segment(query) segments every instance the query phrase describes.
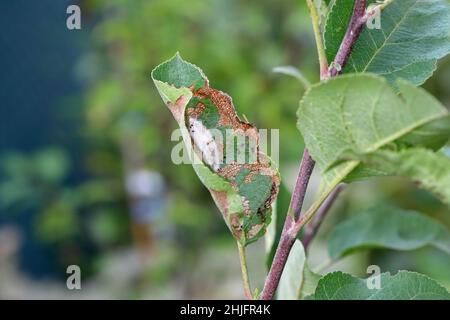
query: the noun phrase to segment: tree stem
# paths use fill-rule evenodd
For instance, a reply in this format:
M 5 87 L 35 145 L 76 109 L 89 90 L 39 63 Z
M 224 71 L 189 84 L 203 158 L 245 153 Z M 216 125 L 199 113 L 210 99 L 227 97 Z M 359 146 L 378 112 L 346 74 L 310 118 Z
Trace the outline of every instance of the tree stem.
M 241 269 L 244 288 L 244 292 L 245 296 L 248 300 L 252 300 L 252 294 L 248 272 L 247 262 L 246 255 L 245 247 L 239 242 L 237 240 L 237 243 L 239 254 L 240 263 Z
M 313 30 L 319 59 L 321 80 L 322 79 L 327 76 L 328 72 L 328 63 L 325 51 L 324 43 L 321 30 L 320 29 L 320 21 L 316 6 L 315 5 L 312 0 L 307 0 L 307 3 L 312 21 Z
M 315 165 L 315 161 L 311 157 L 308 150 L 305 148 L 300 166 L 299 171 L 296 182 L 291 199 L 289 208 L 289 212 L 294 218 L 295 223 L 299 219 L 305 196 L 310 177 Z

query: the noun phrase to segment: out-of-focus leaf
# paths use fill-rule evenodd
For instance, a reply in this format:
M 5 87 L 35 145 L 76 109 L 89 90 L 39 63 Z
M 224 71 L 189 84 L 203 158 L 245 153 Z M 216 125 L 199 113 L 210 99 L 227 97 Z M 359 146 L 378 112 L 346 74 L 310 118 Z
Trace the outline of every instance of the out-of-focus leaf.
M 296 240 L 291 250 L 279 283 L 279 287 L 277 291 L 277 298 L 280 300 L 298 300 L 310 295 L 314 292 L 320 277 L 321 276 L 312 272 L 308 267 L 304 249 L 300 240 Z
M 209 86 L 208 79 L 198 67 L 183 60 L 177 53 L 173 58 L 157 66 L 152 72 L 152 78 L 162 98 L 179 124 L 190 159 L 195 171 L 202 182 L 208 189 L 221 212 L 234 237 L 244 245 L 256 240 L 264 234 L 267 226 L 270 222 L 271 206 L 278 192 L 279 175 L 268 157 L 259 151 L 259 134 L 254 126 L 239 119 L 229 96 Z
M 331 258 L 336 259 L 359 249 L 376 248 L 388 248 L 398 250 L 412 250 L 420 248 L 427 245 L 432 245 L 450 254 L 450 232 L 446 227 L 437 221 L 419 213 L 388 206 L 382 205 L 364 211 L 337 225 L 331 234 L 328 244 L 328 250 Z
M 319 282 L 314 295 L 311 298 L 315 300 L 450 300 L 450 294 L 445 288 L 432 279 L 424 275 L 418 273 L 406 271 L 399 271 L 396 275 L 392 276 L 387 273 L 380 274 L 380 289 L 374 288 L 369 288 L 367 280 L 356 278 L 348 274 L 337 272 L 330 273 L 323 277 Z

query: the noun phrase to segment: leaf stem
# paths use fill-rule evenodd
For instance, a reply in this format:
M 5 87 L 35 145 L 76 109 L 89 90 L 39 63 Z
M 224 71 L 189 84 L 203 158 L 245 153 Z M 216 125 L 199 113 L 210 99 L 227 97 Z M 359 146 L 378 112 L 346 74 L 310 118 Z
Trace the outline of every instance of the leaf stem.
M 326 57 L 324 43 L 320 26 L 320 20 L 318 12 L 316 7 L 312 0 L 307 0 L 307 3 L 312 21 L 313 30 L 318 53 L 320 67 L 320 71 L 321 79 L 327 78 L 328 70 L 328 62 Z
M 252 300 L 252 294 L 248 272 L 247 262 L 246 255 L 245 247 L 238 241 L 237 242 L 241 269 L 244 288 L 244 292 L 245 296 L 248 300 Z

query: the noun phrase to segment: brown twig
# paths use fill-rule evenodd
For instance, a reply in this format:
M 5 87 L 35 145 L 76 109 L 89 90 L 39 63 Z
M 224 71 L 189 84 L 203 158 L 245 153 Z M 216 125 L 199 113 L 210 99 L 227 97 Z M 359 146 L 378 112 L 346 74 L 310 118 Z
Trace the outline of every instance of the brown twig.
M 286 219 L 273 261 L 264 285 L 260 298 L 262 300 L 268 300 L 272 299 L 276 291 L 283 271 L 292 247 L 296 239 L 297 235 L 304 223 L 303 219 L 300 219 L 300 215 L 306 190 L 315 164 L 314 160 L 311 158 L 307 149 L 305 149 L 300 166 L 299 172 Z M 340 71 L 335 68 L 337 65 L 344 66 L 350 54 L 353 47 L 361 32 L 363 27 L 369 16 L 365 13 L 366 0 L 356 0 L 354 10 L 351 21 L 337 54 L 333 65 L 328 74 L 321 71 L 321 80 L 326 80 L 327 78 L 337 76 Z M 311 13 L 314 29 L 316 34 L 318 22 L 317 17 Z M 323 59 L 324 55 L 323 46 L 318 43 L 319 56 Z M 310 9 L 314 14 L 314 9 L 310 0 L 306 0 Z M 316 35 L 316 42 L 322 43 L 322 38 Z M 321 70 L 326 62 L 321 61 Z

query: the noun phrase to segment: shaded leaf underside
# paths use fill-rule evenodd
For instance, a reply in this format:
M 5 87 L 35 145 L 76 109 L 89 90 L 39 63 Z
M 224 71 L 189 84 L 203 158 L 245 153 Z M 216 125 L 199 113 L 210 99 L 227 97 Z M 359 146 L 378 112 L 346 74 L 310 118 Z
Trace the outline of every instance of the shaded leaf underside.
M 162 98 L 178 122 L 195 170 L 201 181 L 210 191 L 227 224 L 235 238 L 245 245 L 256 240 L 264 234 L 267 226 L 270 222 L 271 206 L 277 194 L 279 185 L 279 176 L 277 170 L 273 168 L 270 159 L 259 150 L 259 136 L 256 128 L 251 124 L 241 121 L 238 117 L 230 97 L 222 92 L 209 87 L 209 83 L 206 77 L 199 68 L 185 61 L 177 54 L 171 59 L 163 63 L 154 69 L 152 73 L 152 78 Z

